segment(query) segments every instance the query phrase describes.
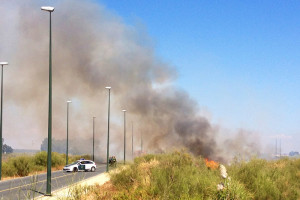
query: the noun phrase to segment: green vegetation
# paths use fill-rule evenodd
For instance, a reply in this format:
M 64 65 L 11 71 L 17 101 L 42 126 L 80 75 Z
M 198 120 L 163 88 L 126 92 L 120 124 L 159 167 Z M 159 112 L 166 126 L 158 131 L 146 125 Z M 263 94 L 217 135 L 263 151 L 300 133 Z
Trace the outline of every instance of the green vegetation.
M 33 155 L 25 155 L 27 154 L 16 156 L 7 157 L 3 163 L 2 169 L 2 173 L 3 177 L 24 176 L 26 176 L 32 173 L 46 170 L 47 162 L 47 152 L 43 151 Z M 51 157 L 52 163 L 52 167 L 56 169 L 61 169 L 65 164 L 65 154 L 61 154 L 54 152 L 53 152 Z M 81 155 L 77 155 L 75 156 L 69 156 L 69 163 L 73 162 L 81 158 L 89 159 L 92 158 L 88 155 L 87 155 L 79 156 Z
M 244 185 L 247 190 L 253 193 L 255 199 L 300 199 L 300 159 L 293 159 L 283 158 L 279 160 L 273 161 L 268 161 L 261 159 L 254 158 L 248 162 L 236 162 L 228 168 L 228 172 L 233 179 L 238 181 Z
M 291 159 L 285 158 L 278 160 L 270 161 L 254 158 L 248 162 L 244 161 L 236 161 L 227 168 L 228 178 L 225 179 L 220 176 L 220 169 L 212 169 L 208 168 L 203 158 L 196 158 L 185 152 L 176 152 L 167 154 L 149 155 L 136 158 L 133 163 L 125 166 L 120 166 L 115 170 L 110 173 L 111 177 L 111 181 L 101 186 L 95 186 L 84 189 L 85 196 L 78 187 L 75 199 L 157 199 L 239 199 L 300 199 L 300 159 Z M 223 187 L 223 189 L 218 189 L 218 185 Z
M 118 191 L 113 195 L 113 199 L 248 199 L 252 197 L 252 193 L 247 191 L 244 186 L 237 181 L 231 179 L 224 190 L 218 190 L 217 185 L 221 183 L 226 184 L 224 179 L 220 175 L 219 170 L 212 170 L 207 167 L 203 158 L 196 158 L 185 152 L 176 152 L 178 151 L 168 154 L 148 155 L 134 159 L 134 163 L 123 169 L 121 173 L 114 173 L 110 176 L 112 184 Z

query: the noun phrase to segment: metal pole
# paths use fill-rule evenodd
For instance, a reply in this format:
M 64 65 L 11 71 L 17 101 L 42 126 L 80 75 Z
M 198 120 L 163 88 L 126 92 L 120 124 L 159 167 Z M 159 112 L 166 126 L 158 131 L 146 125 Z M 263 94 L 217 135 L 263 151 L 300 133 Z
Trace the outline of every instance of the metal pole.
M 280 146 L 279 150 L 280 154 L 279 155 L 281 159 L 281 137 L 279 140 L 280 144 Z
M 48 148 L 47 167 L 47 182 L 46 195 L 51 195 L 51 161 L 52 143 L 52 47 L 51 22 L 51 11 L 50 14 L 50 30 L 49 49 L 49 101 L 48 120 Z
M 2 69 L 1 76 L 1 114 L 0 119 L 1 117 L 0 126 L 0 136 L 1 142 L 0 147 L 1 145 L 0 150 L 0 181 L 2 177 L 2 151 L 3 140 L 2 137 L 2 120 L 3 104 L 3 65 L 0 66 L 2 66 L 1 69 L 2 67 L 1 71 Z
M 107 144 L 107 163 L 106 170 L 108 173 L 109 169 L 109 135 L 110 121 L 110 88 L 108 88 L 109 92 L 109 96 L 108 107 L 108 129 Z
M 67 102 L 67 134 L 66 149 L 66 165 L 68 165 L 68 137 L 69 139 L 68 134 L 68 123 L 69 119 L 68 121 L 69 115 L 69 102 Z
M 126 152 L 126 111 L 124 111 L 124 165 L 126 161 L 126 156 L 125 158 Z
M 143 151 L 143 136 L 141 131 L 141 154 Z
M 94 128 L 95 130 L 94 126 L 95 128 L 94 123 L 94 119 L 97 117 L 93 117 L 93 156 L 92 157 L 94 162 Z
M 133 121 L 132 124 L 132 159 L 134 159 L 133 152 Z
M 275 158 L 277 155 L 277 138 L 276 138 L 275 151 Z

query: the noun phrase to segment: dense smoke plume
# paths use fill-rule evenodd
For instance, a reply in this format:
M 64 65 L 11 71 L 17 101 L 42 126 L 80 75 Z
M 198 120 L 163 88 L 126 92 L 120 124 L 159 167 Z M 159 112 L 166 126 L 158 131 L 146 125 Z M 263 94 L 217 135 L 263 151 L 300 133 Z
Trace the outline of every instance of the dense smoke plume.
M 197 104 L 185 91 L 175 88 L 172 84 L 176 77 L 176 70 L 156 57 L 147 35 L 135 28 L 124 24 L 120 18 L 111 14 L 104 8 L 92 1 L 64 0 L 50 3 L 56 8 L 52 15 L 53 47 L 53 137 L 57 139 L 66 139 L 66 101 L 70 99 L 74 102 L 70 106 L 70 139 L 84 142 L 75 144 L 83 148 L 91 148 L 92 142 L 85 139 L 92 137 L 92 117 L 96 115 L 96 135 L 97 139 L 96 150 L 96 157 L 101 158 L 106 154 L 107 114 L 108 94 L 104 87 L 112 86 L 111 95 L 111 154 L 122 155 L 123 143 L 123 116 L 122 109 L 127 109 L 127 152 L 131 151 L 131 121 L 134 127 L 134 150 L 140 150 L 140 135 L 143 134 L 145 150 L 150 152 L 163 151 L 174 148 L 185 148 L 196 155 L 201 155 L 208 158 L 222 160 L 237 153 L 250 152 L 258 146 L 243 145 L 245 141 L 230 139 L 230 135 L 222 135 L 217 126 L 213 125 L 204 117 L 199 115 L 199 109 Z M 10 0 L 1 2 L 0 7 L 1 16 L 0 21 L 1 27 L 7 27 L 0 30 L 0 59 L 9 61 L 10 65 L 4 69 L 4 126 L 3 137 L 16 148 L 39 148 L 42 141 L 47 135 L 48 87 L 49 13 L 39 10 L 44 3 L 31 0 Z M 216 137 L 228 138 L 223 143 Z

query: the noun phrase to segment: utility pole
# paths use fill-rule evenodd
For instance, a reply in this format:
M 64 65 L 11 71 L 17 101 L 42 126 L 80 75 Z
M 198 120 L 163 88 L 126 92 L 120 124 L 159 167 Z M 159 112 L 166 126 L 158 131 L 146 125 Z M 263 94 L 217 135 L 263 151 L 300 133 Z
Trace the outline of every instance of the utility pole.
M 133 152 L 134 152 L 133 149 L 133 121 L 132 124 L 132 159 L 134 159 Z
M 67 135 L 66 150 L 66 165 L 68 165 L 68 148 L 69 134 L 68 135 L 69 131 L 69 103 L 73 102 L 69 100 L 68 102 L 67 100 Z
M 48 112 L 48 143 L 47 162 L 47 177 L 46 190 L 46 194 L 47 196 L 51 196 L 51 163 L 52 143 L 52 28 L 51 15 L 54 10 L 54 7 L 50 7 L 46 6 L 47 7 L 41 7 L 41 10 L 45 11 L 50 13 L 49 32 L 49 93 Z
M 0 181 L 2 176 L 2 175 L 1 171 L 2 173 L 2 152 L 3 154 L 2 150 L 3 146 L 2 147 L 3 143 L 2 132 L 3 123 L 2 125 L 3 119 L 3 114 L 2 116 L 3 110 L 3 67 L 4 65 L 8 65 L 8 62 L 0 62 L 2 74 L 1 72 L 1 105 L 0 122 L 0 140 L 1 138 L 0 147 Z
M 122 110 L 124 113 L 124 164 L 125 166 L 126 158 L 126 110 Z
M 276 137 L 275 150 L 275 156 L 277 156 L 277 148 L 278 150 L 277 145 L 277 139 Z
M 110 129 L 110 93 L 111 87 L 106 87 L 104 88 L 108 89 L 108 126 L 107 141 L 107 159 L 106 168 L 106 172 L 110 171 L 109 170 L 109 135 L 110 131 L 109 133 Z
M 141 131 L 141 154 L 143 151 L 143 135 Z
M 93 161 L 95 161 L 94 158 L 94 138 L 95 132 L 94 134 L 95 128 L 95 118 L 97 117 L 93 117 L 93 157 L 92 155 Z
M 281 159 L 281 138 L 279 139 L 280 145 L 279 151 L 280 157 Z

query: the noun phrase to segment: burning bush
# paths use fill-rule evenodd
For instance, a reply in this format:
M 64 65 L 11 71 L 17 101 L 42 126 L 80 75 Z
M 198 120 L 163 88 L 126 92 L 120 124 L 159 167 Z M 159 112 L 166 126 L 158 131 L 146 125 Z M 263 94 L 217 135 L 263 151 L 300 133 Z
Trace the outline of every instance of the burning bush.
M 252 196 L 246 190 L 239 183 L 234 181 L 232 186 L 221 192 L 217 190 L 217 184 L 223 181 L 218 170 L 210 170 L 211 168 L 216 169 L 219 164 L 213 161 L 209 162 L 201 158 L 196 158 L 185 152 L 180 151 L 176 151 L 168 154 L 148 155 L 135 159 L 135 162 L 119 173 L 115 173 L 111 175 L 111 187 L 114 188 L 112 198 L 119 199 L 125 198 L 134 199 L 217 199 L 223 195 L 225 195 L 238 199 L 245 199 Z M 105 193 L 108 189 L 99 188 Z
M 229 166 L 225 166 L 219 163 L 219 170 L 210 170 L 217 165 L 209 160 L 193 157 L 185 152 L 174 152 L 169 154 L 147 155 L 135 159 L 134 163 L 126 166 L 117 173 L 111 173 L 111 181 L 101 186 L 95 186 L 88 195 L 89 199 L 219 199 L 223 200 L 248 199 L 300 199 L 300 184 L 299 180 L 300 168 L 300 159 L 294 160 L 284 159 L 276 161 L 268 161 L 260 159 L 253 159 L 247 162 L 237 162 Z
M 205 162 L 206 166 L 210 169 L 217 169 L 219 167 L 219 163 L 212 160 L 208 160 L 206 157 Z

